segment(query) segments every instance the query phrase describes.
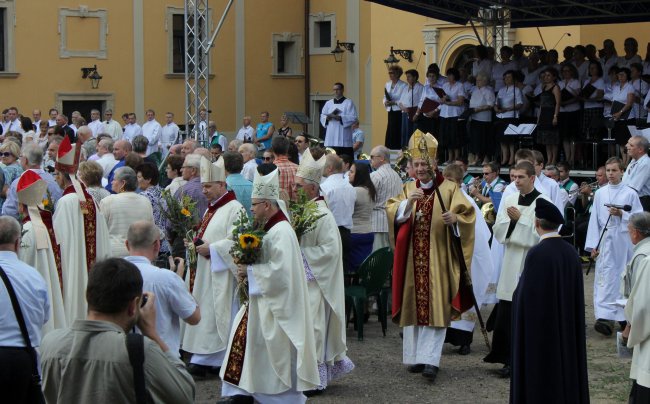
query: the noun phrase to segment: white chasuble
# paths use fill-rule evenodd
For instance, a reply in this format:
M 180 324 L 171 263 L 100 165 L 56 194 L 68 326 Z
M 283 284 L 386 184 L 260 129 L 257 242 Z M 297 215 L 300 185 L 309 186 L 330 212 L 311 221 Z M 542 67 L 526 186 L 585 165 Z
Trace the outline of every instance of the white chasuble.
M 594 313 L 596 319 L 623 321 L 625 317 L 622 308 L 614 304 L 616 300 L 622 297 L 620 289 L 621 276 L 633 253 L 633 246 L 629 237 L 627 226 L 630 216 L 634 213 L 643 211 L 639 198 L 636 192 L 624 184 L 613 185 L 609 184 L 595 191 L 584 250 L 589 251 L 596 248 L 609 216 L 609 209 L 604 204 L 628 205 L 632 208 L 630 212 L 622 211 L 622 217 L 615 216 L 611 217 L 599 248 L 599 253 L 595 263 L 594 298 Z
M 650 257 L 645 257 L 635 268 L 635 280 L 629 298 L 625 307 L 625 315 L 631 326 L 627 347 L 634 348 L 630 374 L 630 378 L 635 379 L 639 385 L 650 388 L 650 315 L 649 311 L 650 305 Z
M 539 236 L 535 230 L 535 202 L 531 203 L 530 206 L 523 206 L 519 204 L 520 193 L 515 193 L 509 195 L 502 200 L 493 229 L 495 239 L 505 245 L 505 250 L 497 288 L 497 298 L 501 300 L 512 301 L 512 295 L 517 286 L 520 275 L 523 269 L 524 262 L 529 249 L 539 243 Z M 511 222 L 506 209 L 512 206 L 516 207 L 522 215 L 509 235 L 508 233 Z M 541 194 L 535 197 L 550 200 L 546 196 Z
M 319 383 L 313 323 L 309 310 L 309 300 L 302 257 L 295 233 L 288 221 L 282 220 L 272 226 L 264 237 L 261 256 L 257 263 L 249 266 L 249 302 L 241 307 L 233 324 L 226 354 L 220 375 L 224 382 L 232 384 L 249 393 L 278 394 L 292 390 L 297 391 L 313 390 Z M 260 290 L 254 294 L 251 286 L 254 281 Z
M 318 215 L 325 215 L 317 221 L 314 230 L 303 235 L 300 241 L 300 245 L 310 270 L 315 280 L 309 281 L 308 285 L 311 313 L 314 324 L 318 362 L 333 366 L 337 362 L 345 359 L 346 355 L 345 300 L 342 255 L 342 245 L 339 231 L 333 215 L 326 205 L 325 201 L 318 200 Z
M 182 346 L 184 350 L 196 354 L 209 354 L 216 353 L 225 349 L 228 341 L 231 323 L 231 312 L 235 279 L 231 271 L 222 271 L 212 272 L 211 257 L 204 257 L 198 254 L 197 267 L 192 294 L 201 308 L 201 321 L 194 326 L 186 325 L 184 332 Z M 244 212 L 243 206 L 237 200 L 233 200 L 218 208 L 210 220 L 201 239 L 207 244 L 212 245 L 231 236 L 234 222 L 239 218 L 240 212 Z M 189 285 L 189 271 L 186 281 Z
M 107 224 L 99 209 L 95 206 L 95 219 L 93 228 L 86 228 L 84 219 L 77 194 L 73 192 L 63 195 L 57 203 L 53 219 L 53 225 L 57 241 L 60 245 L 63 283 L 63 298 L 67 323 L 71 324 L 77 319 L 85 319 L 87 314 L 87 304 L 85 295 L 89 271 L 86 244 L 88 240 L 90 248 L 94 248 L 95 262 L 108 258 L 111 252 L 111 248 Z M 87 203 L 94 204 L 92 198 L 87 195 Z
M 41 330 L 43 336 L 53 329 L 65 328 L 67 324 L 63 302 L 62 292 L 55 258 L 51 242 L 49 237 L 47 237 L 47 248 L 37 249 L 35 234 L 32 221 L 29 221 L 23 224 L 23 232 L 21 246 L 18 255 L 20 260 L 33 267 L 40 273 L 45 280 L 47 287 L 48 296 L 50 297 L 50 312 L 48 322 L 44 324 Z

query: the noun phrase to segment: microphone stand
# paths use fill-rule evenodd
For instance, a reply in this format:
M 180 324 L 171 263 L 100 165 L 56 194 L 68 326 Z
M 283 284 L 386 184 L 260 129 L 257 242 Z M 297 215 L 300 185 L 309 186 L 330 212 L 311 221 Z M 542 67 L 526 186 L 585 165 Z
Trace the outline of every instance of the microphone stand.
M 605 233 L 607 230 L 607 226 L 612 216 L 612 214 L 610 213 L 606 222 L 604 228 L 601 233 L 599 240 L 595 249 L 599 251 L 599 248 Z M 588 268 L 585 275 L 589 275 L 594 259 L 590 257 L 589 264 Z M 597 212 L 592 212 L 595 213 Z

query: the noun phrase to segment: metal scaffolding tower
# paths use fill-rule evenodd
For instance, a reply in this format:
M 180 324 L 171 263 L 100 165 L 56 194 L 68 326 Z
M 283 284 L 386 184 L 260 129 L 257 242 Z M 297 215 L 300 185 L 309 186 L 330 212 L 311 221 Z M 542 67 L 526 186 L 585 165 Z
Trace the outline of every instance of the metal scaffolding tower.
M 500 59 L 499 49 L 503 46 L 507 44 L 506 35 L 506 31 L 510 26 L 510 10 L 506 7 L 499 5 L 492 5 L 492 6 L 480 9 L 478 14 L 479 18 L 478 19 L 483 27 L 483 44 L 486 46 L 495 48 L 495 56 L 497 60 Z
M 185 119 L 187 136 L 202 141 L 207 141 L 207 123 L 209 111 L 208 105 L 209 101 L 209 88 L 208 83 L 210 68 L 210 61 L 208 53 L 209 27 L 208 0 L 185 0 L 185 31 L 184 35 L 185 43 Z M 205 112 L 205 124 L 201 124 L 200 112 L 203 108 Z

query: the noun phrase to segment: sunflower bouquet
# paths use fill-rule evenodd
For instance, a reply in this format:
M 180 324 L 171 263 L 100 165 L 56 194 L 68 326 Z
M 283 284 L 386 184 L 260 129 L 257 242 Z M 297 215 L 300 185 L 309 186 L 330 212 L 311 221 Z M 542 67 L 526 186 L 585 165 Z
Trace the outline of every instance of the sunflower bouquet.
M 168 224 L 168 228 L 171 233 L 168 237 L 171 243 L 175 239 L 181 240 L 184 238 L 189 241 L 193 240 L 196 235 L 196 231 L 199 220 L 196 206 L 197 202 L 187 195 L 183 195 L 180 200 L 175 198 L 169 190 L 162 190 L 161 195 L 161 199 L 157 202 L 160 206 L 160 211 L 165 218 Z M 197 256 L 195 247 L 191 242 L 187 248 L 188 260 L 188 265 L 189 269 L 196 269 Z
M 263 243 L 263 238 L 266 234 L 264 230 L 257 225 L 243 210 L 239 215 L 238 219 L 233 223 L 234 227 L 232 234 L 233 244 L 229 252 L 236 264 L 247 265 L 254 264 L 259 259 Z M 238 285 L 238 292 L 241 305 L 248 301 L 248 283 L 246 279 Z
M 51 193 L 48 188 L 45 198 L 42 201 L 43 209 L 49 211 L 50 213 L 54 213 L 54 204 Z
M 309 198 L 303 190 L 299 189 L 297 193 L 297 197 L 295 201 L 290 203 L 291 224 L 299 241 L 303 235 L 313 230 L 317 220 L 324 216 L 324 214 L 319 214 L 317 202 Z

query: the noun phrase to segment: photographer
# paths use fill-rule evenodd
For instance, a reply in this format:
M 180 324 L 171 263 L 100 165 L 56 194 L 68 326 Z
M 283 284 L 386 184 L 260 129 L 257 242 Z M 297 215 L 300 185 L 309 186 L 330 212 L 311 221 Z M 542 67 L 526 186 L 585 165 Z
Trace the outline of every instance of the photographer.
M 97 263 L 89 273 L 86 295 L 88 306 L 87 320 L 76 320 L 69 328 L 52 331 L 44 339 L 41 346 L 43 389 L 47 402 L 91 402 L 95 401 L 129 403 L 136 402 L 136 389 L 142 385 L 135 386 L 133 373 L 140 369 L 136 363 L 132 366 L 130 359 L 131 353 L 127 346 L 127 334 L 136 324 L 144 336 L 142 354 L 144 358 L 143 371 L 146 382 L 146 390 L 154 402 L 184 403 L 193 402 L 195 389 L 194 382 L 182 363 L 161 338 L 156 329 L 156 300 L 153 293 L 147 292 L 143 295 L 143 280 L 138 268 L 124 259 L 111 258 Z

